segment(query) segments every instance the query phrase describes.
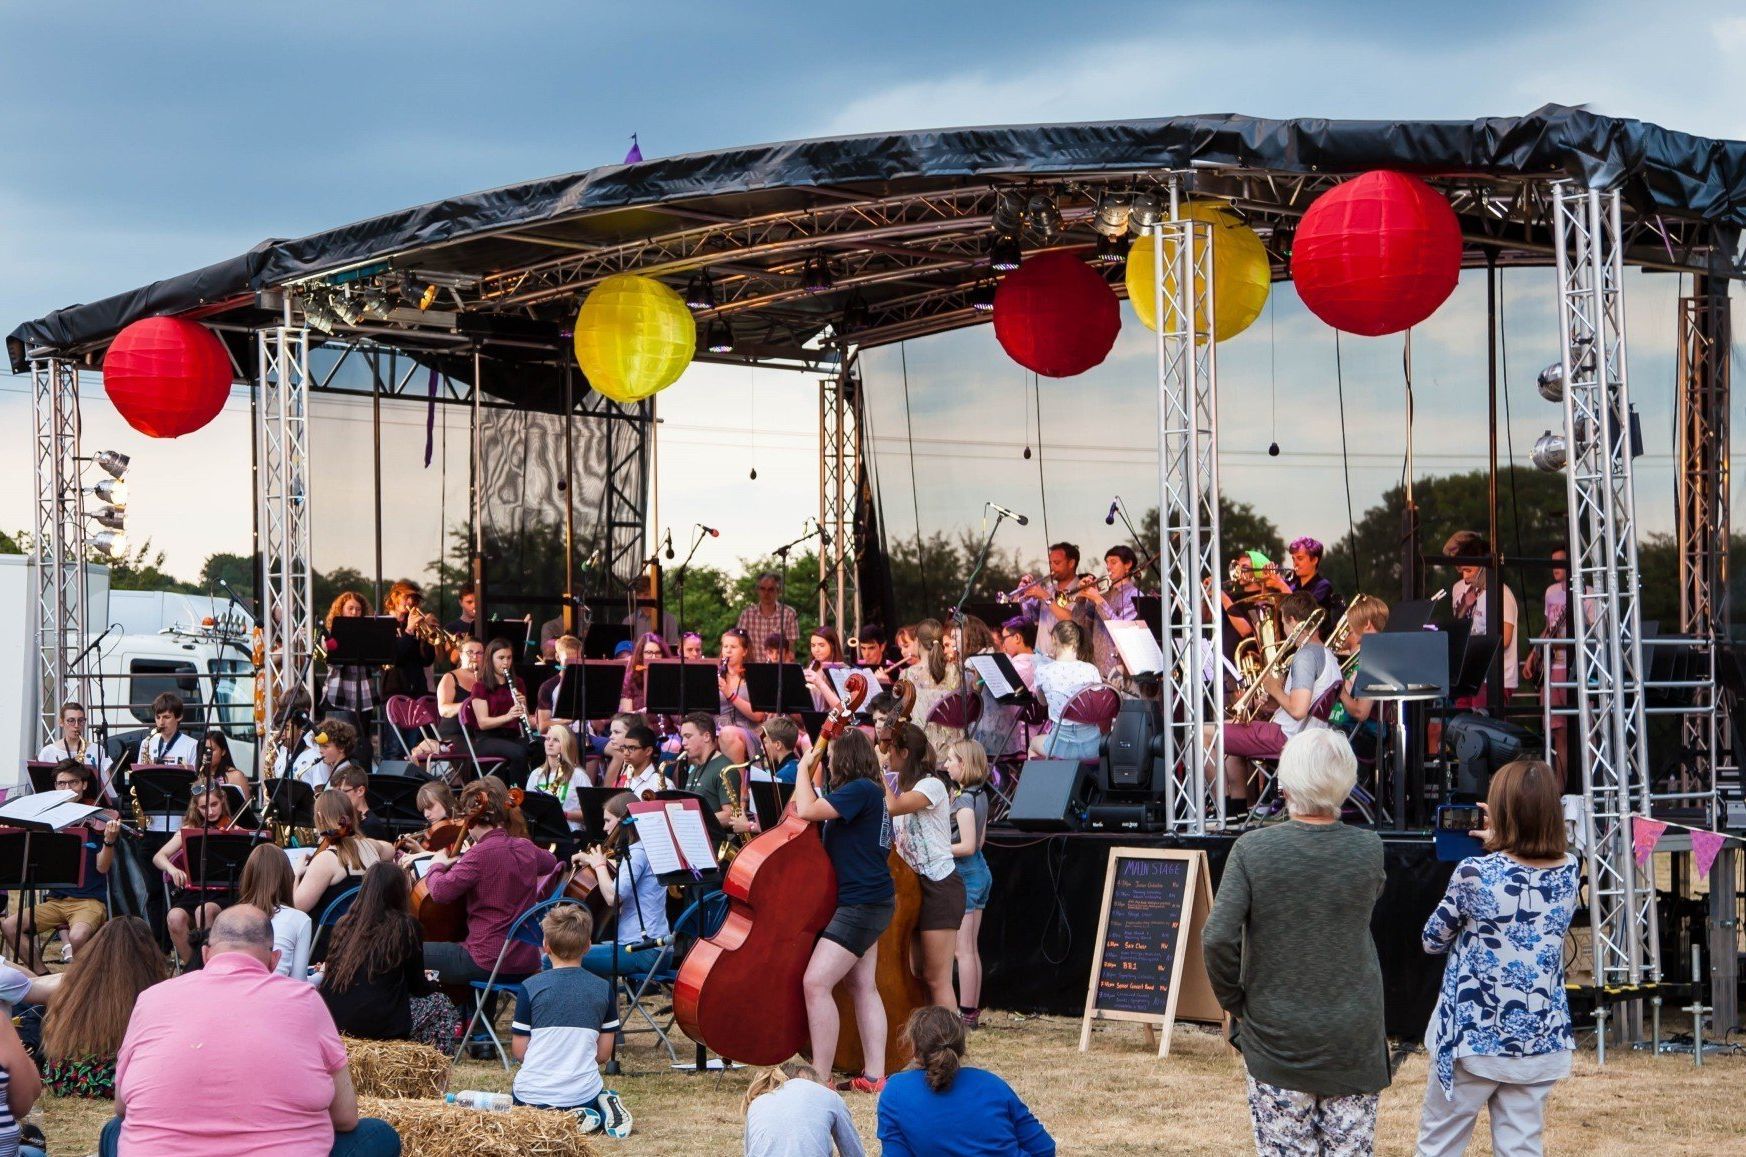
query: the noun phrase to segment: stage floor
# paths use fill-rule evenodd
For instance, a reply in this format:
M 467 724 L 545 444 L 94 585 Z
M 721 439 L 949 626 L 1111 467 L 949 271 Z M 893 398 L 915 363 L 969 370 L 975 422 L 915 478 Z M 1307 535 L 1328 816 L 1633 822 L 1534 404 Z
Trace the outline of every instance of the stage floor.
M 1083 1014 L 1110 847 L 1195 848 L 1206 851 L 1216 888 L 1234 836 L 1180 837 L 1123 833 L 1027 833 L 1008 828 L 992 828 L 984 849 L 993 875 L 993 889 L 980 938 L 985 969 L 983 999 L 984 1007 L 1075 1016 Z M 1443 894 L 1454 865 L 1437 861 L 1429 833 L 1383 833 L 1388 881 L 1373 913 L 1372 928 L 1384 980 L 1386 1030 L 1392 1038 L 1420 1039 L 1433 1009 L 1443 970 L 1443 958 L 1427 956 L 1420 947 L 1420 930 Z

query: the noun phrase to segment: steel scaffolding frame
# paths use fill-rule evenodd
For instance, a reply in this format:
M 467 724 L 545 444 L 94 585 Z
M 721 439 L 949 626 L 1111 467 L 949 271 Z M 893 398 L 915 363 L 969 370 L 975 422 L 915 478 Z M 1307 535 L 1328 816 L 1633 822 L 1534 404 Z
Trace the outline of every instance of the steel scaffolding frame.
M 1612 989 L 1660 979 L 1655 888 L 1638 883 L 1633 855 L 1631 815 L 1650 812 L 1646 727 L 1627 379 L 1619 193 L 1556 181 L 1552 196 L 1564 393 L 1573 649 L 1579 748 L 1583 752 L 1584 842 L 1597 984 Z
M 58 733 L 58 705 L 68 699 L 86 700 L 86 679 L 72 675 L 71 659 L 82 648 L 87 626 L 86 587 L 84 572 L 87 541 L 82 502 L 78 368 L 65 359 L 50 358 L 31 361 L 35 441 L 34 470 L 36 494 L 34 536 L 35 631 L 41 692 L 39 722 L 42 743 L 51 742 Z
M 311 711 L 314 703 L 314 653 L 316 621 L 313 609 L 308 435 L 309 347 L 308 330 L 293 324 L 289 295 L 280 325 L 258 331 L 258 376 L 254 408 L 256 451 L 256 533 L 260 567 L 260 628 L 262 636 L 262 702 L 266 727 L 277 722 L 279 709 L 299 687 L 308 695 Z
M 818 622 L 834 627 L 843 641 L 855 635 L 861 626 L 861 600 L 858 579 L 857 511 L 862 458 L 858 383 L 853 375 L 853 358 L 848 358 L 837 376 L 820 380 L 820 506 L 818 521 L 830 540 L 819 548 Z
M 1197 834 L 1225 821 L 1223 778 L 1223 689 L 1219 624 L 1210 593 L 1219 590 L 1219 489 L 1216 444 L 1216 343 L 1213 339 L 1213 236 L 1210 225 L 1179 219 L 1178 185 L 1170 182 L 1171 218 L 1134 242 L 1159 246 L 1155 298 L 1160 464 L 1160 570 L 1163 607 L 1162 754 L 1168 768 L 1166 808 L 1172 829 Z
M 577 404 L 575 413 L 584 417 L 606 419 L 635 418 L 631 421 L 605 420 L 603 432 L 606 443 L 607 474 L 603 486 L 599 524 L 604 565 L 611 574 L 629 587 L 643 571 L 645 532 L 650 488 L 649 441 L 654 424 L 653 399 L 623 405 L 590 390 Z

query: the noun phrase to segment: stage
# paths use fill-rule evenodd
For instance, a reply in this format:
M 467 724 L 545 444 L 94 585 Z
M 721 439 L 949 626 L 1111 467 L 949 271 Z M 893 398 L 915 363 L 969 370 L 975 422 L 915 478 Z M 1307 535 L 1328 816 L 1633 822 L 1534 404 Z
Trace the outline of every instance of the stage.
M 1215 893 L 1234 836 L 1185 837 L 1070 833 L 1039 835 L 998 827 L 990 831 L 984 850 L 995 882 L 982 929 L 981 947 L 985 968 L 983 1003 L 984 1007 L 1078 1017 L 1084 1010 L 1109 849 L 1117 846 L 1203 849 L 1211 866 Z M 1436 861 L 1429 834 L 1383 834 L 1387 880 L 1371 921 L 1384 981 L 1385 1023 L 1390 1038 L 1419 1040 L 1431 1015 L 1442 974 L 1442 958 L 1427 957 L 1420 946 L 1420 929 L 1442 895 L 1454 865 Z

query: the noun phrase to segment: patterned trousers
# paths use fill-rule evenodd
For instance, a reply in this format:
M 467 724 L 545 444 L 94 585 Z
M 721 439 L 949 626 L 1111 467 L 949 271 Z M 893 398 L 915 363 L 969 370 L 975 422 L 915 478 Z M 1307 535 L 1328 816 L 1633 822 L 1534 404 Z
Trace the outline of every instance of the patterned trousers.
M 1262 1157 L 1368 1157 L 1372 1154 L 1379 1096 L 1375 1094 L 1324 1097 L 1261 1083 L 1247 1077 L 1247 1092 L 1257 1152 Z

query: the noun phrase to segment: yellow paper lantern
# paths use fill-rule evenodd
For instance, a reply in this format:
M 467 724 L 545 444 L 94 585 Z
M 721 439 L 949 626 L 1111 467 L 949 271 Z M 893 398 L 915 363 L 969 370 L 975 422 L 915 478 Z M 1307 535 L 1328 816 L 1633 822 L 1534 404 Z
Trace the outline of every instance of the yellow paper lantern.
M 1182 218 L 1206 223 L 1213 227 L 1214 335 L 1219 342 L 1238 335 L 1257 319 L 1266 303 L 1271 287 L 1270 261 L 1260 238 L 1221 203 L 1201 201 L 1181 206 Z M 1143 236 L 1134 240 L 1129 250 L 1125 278 L 1128 295 L 1142 324 L 1155 330 L 1155 254 L 1160 245 L 1165 249 L 1167 294 L 1173 292 L 1175 247 L 1157 236 Z
M 697 351 L 695 318 L 678 293 L 655 279 L 635 274 L 618 274 L 597 284 L 581 305 L 573 332 L 576 361 L 596 392 L 625 404 L 646 398 L 677 381 Z

